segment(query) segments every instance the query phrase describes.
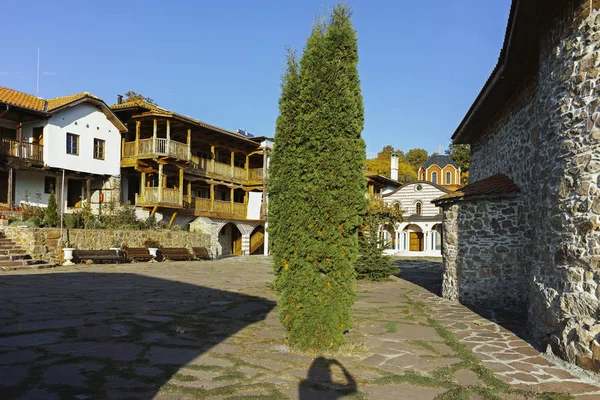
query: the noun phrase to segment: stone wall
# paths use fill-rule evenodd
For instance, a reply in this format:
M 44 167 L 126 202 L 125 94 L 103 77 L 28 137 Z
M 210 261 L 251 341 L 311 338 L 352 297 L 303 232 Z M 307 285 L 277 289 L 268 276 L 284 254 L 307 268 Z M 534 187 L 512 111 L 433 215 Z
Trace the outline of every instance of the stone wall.
M 143 247 L 144 241 L 148 239 L 157 240 L 163 247 L 205 247 L 210 248 L 210 235 L 205 233 L 163 230 L 115 230 L 73 229 L 68 231 L 71 245 L 80 249 L 108 249 L 112 247 L 120 247 L 121 242 L 126 242 L 129 247 Z M 51 262 L 58 263 L 60 255 L 59 241 L 60 235 L 60 229 L 42 228 L 24 228 L 2 227 L 1 229 L 7 237 L 13 240 L 35 258 Z M 63 230 L 63 239 L 66 240 L 66 230 Z
M 445 242 L 443 247 L 444 265 L 444 277 L 442 290 L 444 297 L 455 300 L 472 307 L 496 308 L 522 310 L 527 298 L 527 280 L 524 265 L 519 262 L 524 246 L 523 232 L 519 226 L 520 215 L 524 211 L 520 197 L 492 199 L 477 202 L 465 201 L 446 207 L 444 214 L 444 224 Z
M 482 139 L 472 145 L 471 181 L 480 180 L 496 173 L 507 174 L 521 189 L 521 200 L 524 211 L 519 217 L 519 228 L 523 236 L 525 250 L 518 254 L 521 261 L 515 258 L 515 269 L 522 270 L 528 281 L 528 331 L 539 345 L 550 345 L 556 354 L 585 368 L 600 371 L 600 79 L 600 13 L 597 2 L 565 2 L 541 35 L 538 74 L 526 81 L 483 132 Z M 475 259 L 469 256 L 453 269 L 447 271 L 446 293 L 450 298 L 461 291 L 452 280 L 465 264 Z M 460 222 L 448 218 L 447 228 L 461 230 Z M 485 268 L 492 261 L 480 260 L 475 268 Z M 453 205 L 446 210 L 451 218 L 459 205 Z M 446 251 L 449 257 L 454 256 L 451 248 Z M 467 231 L 473 228 L 462 226 Z

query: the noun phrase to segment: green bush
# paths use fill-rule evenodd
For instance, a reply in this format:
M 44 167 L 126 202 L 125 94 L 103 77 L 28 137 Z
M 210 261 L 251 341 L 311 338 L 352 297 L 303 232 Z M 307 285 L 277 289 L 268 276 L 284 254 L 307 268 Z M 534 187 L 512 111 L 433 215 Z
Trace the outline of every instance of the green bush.
M 56 199 L 54 191 L 52 191 L 49 196 L 48 201 L 48 205 L 44 211 L 44 215 L 43 222 L 50 227 L 57 227 L 60 223 L 60 218 L 58 212 Z
M 69 229 L 73 229 L 80 228 L 81 224 L 81 219 L 80 215 L 76 213 L 77 214 L 65 214 L 64 217 L 64 223 L 66 228 Z
M 22 219 L 25 220 L 34 220 L 36 219 L 40 221 L 44 219 L 44 208 L 38 206 L 34 206 L 26 203 L 22 203 Z
M 30 220 L 22 221 L 24 220 L 17 220 L 13 222 L 8 226 L 15 227 L 21 227 L 34 228 L 39 226 L 40 225 L 36 225 L 34 221 Z
M 157 221 L 155 215 L 151 215 L 147 217 L 143 223 L 143 226 L 147 229 L 155 229 L 157 225 Z

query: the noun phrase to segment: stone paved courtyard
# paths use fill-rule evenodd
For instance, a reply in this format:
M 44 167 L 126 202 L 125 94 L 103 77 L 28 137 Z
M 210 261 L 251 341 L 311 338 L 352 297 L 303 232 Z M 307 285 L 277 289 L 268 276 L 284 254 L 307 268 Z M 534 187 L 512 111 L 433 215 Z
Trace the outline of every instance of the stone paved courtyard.
M 279 399 L 502 399 L 600 399 L 600 382 L 597 376 L 586 375 L 540 353 L 517 335 L 523 335 L 519 325 L 495 313 L 475 312 L 437 297 L 439 263 L 405 263 L 400 278 L 383 283 L 360 283 L 354 311 L 355 326 L 348 336 L 348 342 L 337 354 L 305 355 L 288 350 L 276 311 L 276 297 L 268 284 L 273 278 L 268 257 L 244 257 L 216 261 L 62 267 L 50 270 L 0 273 L 0 399 Z

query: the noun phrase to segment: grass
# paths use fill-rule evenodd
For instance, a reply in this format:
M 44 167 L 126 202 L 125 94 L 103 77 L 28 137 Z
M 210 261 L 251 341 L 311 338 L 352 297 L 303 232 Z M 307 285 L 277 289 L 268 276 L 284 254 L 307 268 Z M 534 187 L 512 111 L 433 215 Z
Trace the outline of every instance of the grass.
M 388 333 L 396 333 L 397 331 L 397 323 L 395 322 L 390 322 L 386 323 L 385 327 Z

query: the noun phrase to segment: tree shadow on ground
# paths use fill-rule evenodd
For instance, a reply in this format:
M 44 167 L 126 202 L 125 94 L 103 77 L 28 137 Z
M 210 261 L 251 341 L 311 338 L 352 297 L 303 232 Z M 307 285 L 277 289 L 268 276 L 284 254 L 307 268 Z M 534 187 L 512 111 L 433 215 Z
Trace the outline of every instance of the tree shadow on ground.
M 395 263 L 400 267 L 401 271 L 396 276 L 402 279 L 422 287 L 438 297 L 442 297 L 443 263 L 413 262 L 404 262 L 400 261 Z M 526 309 L 522 310 L 508 310 L 480 307 L 472 305 L 464 305 L 464 306 L 482 317 L 495 323 L 510 331 L 539 350 L 538 346 L 528 336 L 526 331 L 527 313 Z
M 309 369 L 307 379 L 302 381 L 299 386 L 299 400 L 336 400 L 357 393 L 357 385 L 355 379 L 345 367 L 338 361 L 334 359 L 327 359 L 323 357 L 319 357 L 314 360 Z M 339 369 L 338 373 L 343 383 L 337 381 L 334 377 L 334 369 Z
M 199 371 L 210 369 L 210 365 L 224 361 L 205 353 L 243 328 L 264 318 L 276 306 L 273 301 L 258 297 L 140 275 L 121 273 L 84 273 L 29 274 L 3 276 L 0 288 L 0 398 L 127 398 L 150 399 L 186 364 Z M 197 389 L 202 390 L 202 382 L 198 381 Z

